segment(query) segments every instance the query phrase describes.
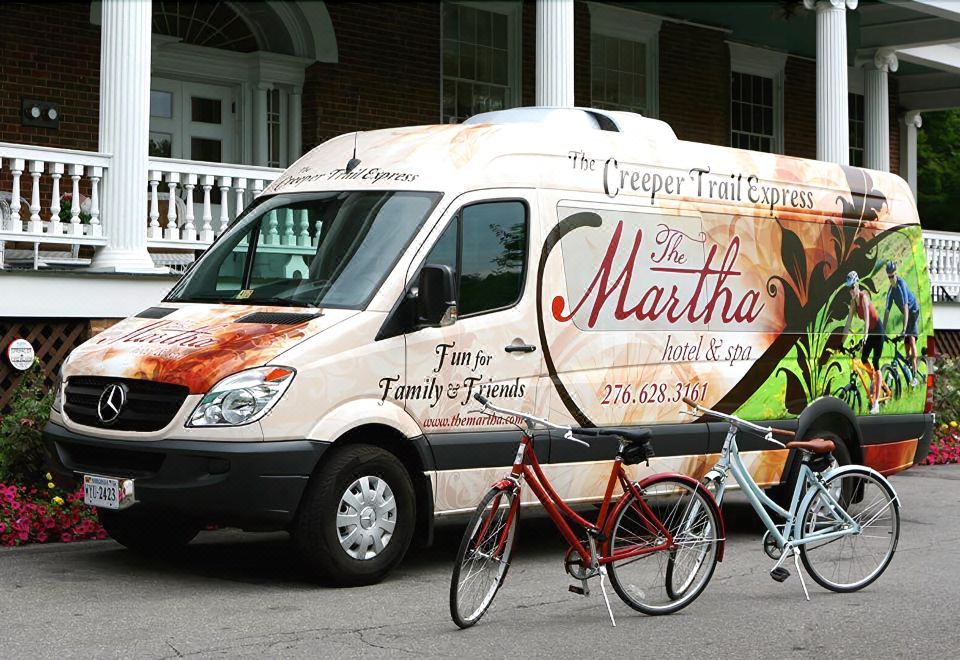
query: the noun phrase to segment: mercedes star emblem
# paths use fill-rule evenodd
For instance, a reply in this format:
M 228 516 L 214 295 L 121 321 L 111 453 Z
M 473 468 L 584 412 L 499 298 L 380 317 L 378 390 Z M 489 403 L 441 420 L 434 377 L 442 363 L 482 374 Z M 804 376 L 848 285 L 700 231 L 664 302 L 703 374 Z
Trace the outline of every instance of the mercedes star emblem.
M 117 420 L 126 401 L 127 397 L 127 389 L 124 384 L 114 384 L 106 385 L 99 399 L 97 410 L 99 420 L 104 424 L 112 424 Z

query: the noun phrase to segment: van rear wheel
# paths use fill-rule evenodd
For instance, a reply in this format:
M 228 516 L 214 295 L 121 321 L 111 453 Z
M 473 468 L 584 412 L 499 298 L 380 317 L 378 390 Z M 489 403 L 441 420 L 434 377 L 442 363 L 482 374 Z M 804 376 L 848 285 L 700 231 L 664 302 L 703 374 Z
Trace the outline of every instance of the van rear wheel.
M 416 504 L 412 482 L 407 470 L 394 455 L 380 448 L 364 444 L 355 444 L 332 450 L 333 454 L 312 477 L 300 507 L 293 531 L 294 544 L 301 559 L 312 575 L 323 583 L 341 586 L 360 586 L 378 582 L 401 561 L 410 544 L 414 530 Z
M 199 532 L 202 527 L 199 523 L 165 511 L 141 509 L 135 507 L 130 511 L 114 511 L 98 508 L 97 513 L 100 522 L 110 537 L 127 548 L 141 554 L 158 556 L 186 546 Z

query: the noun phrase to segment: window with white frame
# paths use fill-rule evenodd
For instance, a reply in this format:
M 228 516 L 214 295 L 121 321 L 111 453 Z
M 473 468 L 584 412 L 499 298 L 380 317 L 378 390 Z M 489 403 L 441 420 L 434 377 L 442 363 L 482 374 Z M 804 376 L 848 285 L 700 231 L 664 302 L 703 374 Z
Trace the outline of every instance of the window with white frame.
M 590 10 L 591 30 L 591 104 L 594 108 L 635 112 L 651 117 L 658 116 L 658 35 L 661 23 L 660 19 L 628 9 L 590 2 L 588 6 Z
M 513 107 L 519 104 L 519 18 L 522 5 L 517 2 L 444 2 L 442 6 L 443 53 L 442 58 L 442 122 L 457 123 L 474 114 Z
M 730 43 L 731 60 L 730 123 L 730 143 L 732 147 L 772 153 L 783 153 L 783 74 L 786 58 L 785 54 L 739 44 Z

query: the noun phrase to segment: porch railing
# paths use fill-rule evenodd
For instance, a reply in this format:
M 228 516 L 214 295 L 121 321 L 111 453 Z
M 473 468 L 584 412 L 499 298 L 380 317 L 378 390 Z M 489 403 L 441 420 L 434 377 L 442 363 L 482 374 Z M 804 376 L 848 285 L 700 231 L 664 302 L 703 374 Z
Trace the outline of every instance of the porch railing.
M 104 180 L 109 178 L 110 155 L 97 153 L 0 143 L 0 194 L 0 267 L 15 254 L 32 260 L 36 268 L 40 246 L 62 246 L 61 250 L 48 250 L 48 260 L 62 264 L 85 265 L 89 260 L 78 257 L 79 246 L 102 246 L 108 242 L 102 230 L 99 194 Z M 26 245 L 28 249 L 8 249 L 10 242 Z
M 960 233 L 924 230 L 923 235 L 924 244 L 928 261 L 928 266 L 933 302 L 960 302 Z
M 27 146 L 0 142 L 0 267 L 17 263 L 56 266 L 82 266 L 91 264 L 92 251 L 108 244 L 110 223 L 119 220 L 111 216 L 112 208 L 101 209 L 100 194 L 104 185 L 109 185 L 111 154 Z M 149 161 L 144 183 L 147 189 L 147 204 L 141 220 L 147 244 L 156 265 L 180 270 L 192 261 L 196 252 L 205 249 L 282 170 L 244 165 L 204 163 L 177 159 L 155 158 Z
M 278 169 L 243 165 L 202 163 L 178 159 L 157 158 L 149 160 L 148 181 L 149 188 L 148 246 L 178 249 L 202 249 L 211 243 L 267 185 L 278 177 L 283 170 Z

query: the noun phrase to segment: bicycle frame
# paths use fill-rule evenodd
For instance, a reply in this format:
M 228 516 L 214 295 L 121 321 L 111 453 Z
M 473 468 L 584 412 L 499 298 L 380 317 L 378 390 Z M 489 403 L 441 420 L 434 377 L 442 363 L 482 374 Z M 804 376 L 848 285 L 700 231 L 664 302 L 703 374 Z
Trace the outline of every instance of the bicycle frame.
M 519 490 L 521 478 L 526 480 L 551 519 L 568 544 L 581 558 L 585 566 L 603 565 L 616 561 L 673 548 L 674 544 L 673 537 L 648 506 L 642 494 L 642 490 L 629 480 L 622 466 L 622 458 L 616 458 L 612 467 L 596 522 L 592 523 L 573 511 L 555 491 L 544 474 L 532 446 L 532 436 L 524 431 L 510 475 L 505 481 Z M 647 527 L 665 539 L 663 544 L 609 553 L 609 527 L 622 507 L 626 505 L 626 498 L 621 497 L 612 510 L 610 506 L 615 486 L 619 482 L 624 494 L 632 493 L 639 504 L 641 517 Z M 582 544 L 567 519 L 586 530 L 591 539 L 600 536 L 601 544 L 594 557 L 592 541 L 589 548 Z M 514 516 L 518 515 L 520 498 L 516 497 L 504 529 L 509 529 Z M 500 486 L 507 487 L 502 480 Z
M 715 498 L 718 504 L 722 502 L 726 475 L 731 472 L 753 508 L 779 547 L 785 549 L 809 543 L 830 540 L 860 532 L 860 525 L 852 519 L 806 463 L 801 463 L 800 471 L 792 496 L 789 510 L 783 508 L 767 496 L 750 475 L 739 455 L 736 439 L 739 428 L 731 421 L 718 463 L 706 474 L 705 479 L 717 478 L 718 486 Z M 832 514 L 846 525 L 842 530 L 811 533 L 798 540 L 794 535 L 797 513 L 801 498 L 809 487 L 820 492 Z M 772 518 L 767 512 L 768 508 L 785 520 L 783 534 Z

